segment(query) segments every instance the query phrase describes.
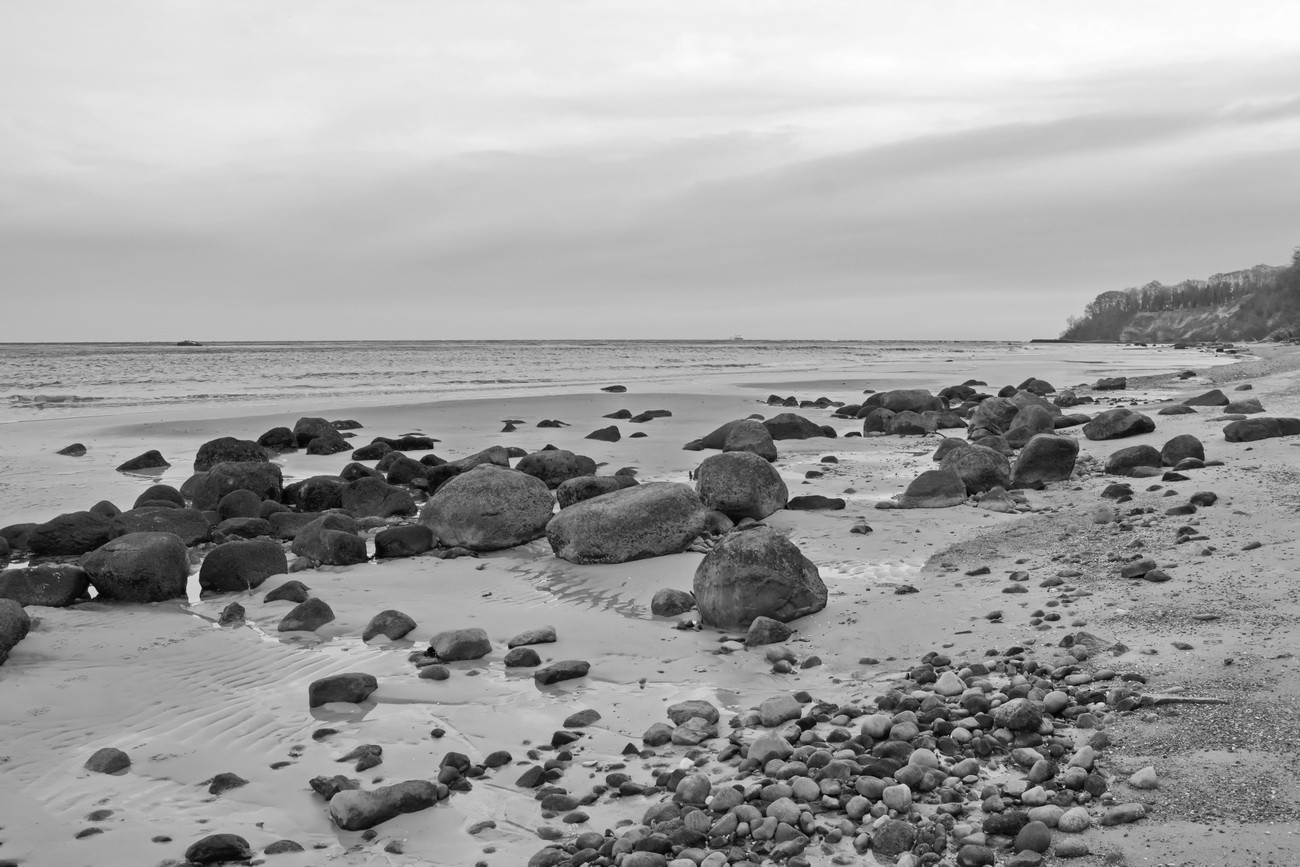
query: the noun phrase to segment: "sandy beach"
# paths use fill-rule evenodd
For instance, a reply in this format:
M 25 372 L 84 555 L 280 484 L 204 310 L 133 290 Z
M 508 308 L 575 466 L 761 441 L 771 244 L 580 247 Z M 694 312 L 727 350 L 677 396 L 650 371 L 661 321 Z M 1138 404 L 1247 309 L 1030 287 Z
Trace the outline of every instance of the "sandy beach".
M 791 493 L 844 498 L 842 511 L 778 511 L 763 522 L 787 535 L 815 565 L 829 593 L 825 609 L 793 622 L 790 672 L 773 665 L 766 649 L 724 641 L 741 633 L 677 627 L 679 619 L 652 616 L 650 599 L 662 588 L 689 590 L 703 553 L 689 552 L 613 565 L 575 565 L 555 557 L 545 539 L 473 558 L 410 557 L 276 575 L 256 591 L 200 596 L 194 567 L 187 600 L 140 605 L 87 601 L 68 608 L 28 607 L 33 627 L 0 668 L 1 863 L 29 865 L 139 865 L 183 862 L 187 846 L 212 833 L 239 834 L 268 865 L 524 865 L 550 842 L 630 827 L 673 792 L 653 791 L 658 777 L 686 762 L 718 784 L 747 777 L 725 756 L 732 721 L 771 697 L 804 691 L 814 700 L 869 709 L 932 652 L 966 664 L 1003 659 L 1012 646 L 1045 661 L 1062 655 L 1062 639 L 1088 633 L 1094 655 L 1077 661 L 1082 673 L 1133 675 L 1126 684 L 1163 700 L 1124 710 L 1093 708 L 1097 728 L 1059 727 L 1080 747 L 1102 730 L 1110 739 L 1095 761 L 1111 786 L 1089 809 L 1142 803 L 1142 819 L 1074 834 L 1088 851 L 1071 863 L 1145 865 L 1300 864 L 1300 790 L 1292 770 L 1300 752 L 1300 595 L 1296 583 L 1300 492 L 1300 437 L 1227 443 L 1217 407 L 1166 417 L 1157 408 L 1212 389 L 1258 398 L 1269 416 L 1300 417 L 1300 349 L 1260 344 L 1246 362 L 1137 379 L 1070 412 L 1132 407 L 1156 419 L 1155 432 L 1104 442 L 1083 439 L 1074 477 L 1026 492 L 1023 511 L 1002 514 L 968 504 L 940 509 L 882 508 L 933 462 L 938 436 L 845 437 L 863 424 L 811 406 L 789 410 L 837 429 L 839 437 L 778 441 L 777 468 Z M 669 390 L 543 395 L 393 406 L 322 407 L 316 414 L 361 422 L 353 445 L 416 431 L 436 438 L 436 454 L 452 460 L 493 445 L 565 449 L 594 458 L 601 476 L 631 466 L 640 481 L 685 481 L 706 455 L 681 446 L 734 418 L 787 411 L 764 403 L 767 393 L 860 402 L 862 383 L 800 374 L 697 393 Z M 183 419 L 144 414 L 25 422 L 0 474 L 0 524 L 39 521 L 107 499 L 125 510 L 149 484 L 182 485 L 200 444 L 221 435 L 251 440 L 298 417 L 277 412 L 232 416 L 215 410 Z M 504 749 L 512 758 L 430 808 L 384 821 L 373 836 L 338 828 L 308 780 L 345 773 L 369 787 L 437 777 L 442 756 L 456 751 L 475 764 Z M 1119 447 L 1162 444 L 1180 433 L 1200 438 L 1210 464 L 1179 481 L 1106 475 L 1102 464 Z M 663 745 L 643 754 L 642 734 L 675 703 L 705 700 L 721 711 L 718 736 L 698 747 Z M 587 660 L 590 675 L 548 686 L 502 663 L 510 637 L 540 626 L 554 626 L 557 641 L 536 647 L 543 662 Z M 441 631 L 485 629 L 493 651 L 482 659 L 451 663 L 447 680 L 421 679 L 408 657 Z M 521 773 L 565 748 L 572 753 L 558 784 L 581 801 L 582 823 L 544 814 L 533 789 L 515 784 Z M 301 580 L 336 616 L 313 633 L 276 631 L 292 603 L 262 598 L 286 577 Z M 352 670 L 374 674 L 379 686 L 364 703 L 307 707 L 309 683 Z M 818 834 L 792 858 L 816 865 L 894 862 L 843 834 Z M 291 452 L 277 457 L 286 481 L 340 472 L 352 458 Z M 384 609 L 398 609 L 418 624 L 404 639 L 361 641 L 366 623 Z M 90 773 L 82 765 L 104 746 L 126 751 L 132 766 L 121 774 Z M 114 472 L 119 463 L 149 449 L 159 449 L 172 466 L 145 476 Z M 1118 576 L 1134 552 L 1154 559 L 1171 578 L 1163 584 Z M 618 770 L 653 790 L 649 795 L 586 797 Z M 1134 493 L 1105 524 L 1094 521 L 1104 488 L 1129 481 Z M 588 708 L 600 714 L 571 745 L 551 746 L 567 717 Z M 382 763 L 358 774 L 339 759 L 367 743 L 382 746 Z M 981 785 L 1024 773 L 1002 754 L 985 761 Z M 641 425 L 604 418 L 619 409 L 671 411 Z M 1166 515 L 1196 492 L 1214 492 L 1218 501 L 1189 514 Z M 216 622 L 231 601 L 243 605 L 247 619 L 233 628 Z M 208 783 L 227 772 L 247 783 L 214 796 Z M 1150 765 L 1158 787 L 1134 789 L 1129 776 Z M 613 444 L 584 437 L 615 423 L 624 437 Z M 266 846 L 287 838 L 306 851 L 261 855 Z M 951 380 L 926 383 L 934 392 L 981 372 L 955 369 Z M 90 449 L 81 459 L 54 453 L 75 440 Z M 961 863 L 955 838 L 942 863 Z

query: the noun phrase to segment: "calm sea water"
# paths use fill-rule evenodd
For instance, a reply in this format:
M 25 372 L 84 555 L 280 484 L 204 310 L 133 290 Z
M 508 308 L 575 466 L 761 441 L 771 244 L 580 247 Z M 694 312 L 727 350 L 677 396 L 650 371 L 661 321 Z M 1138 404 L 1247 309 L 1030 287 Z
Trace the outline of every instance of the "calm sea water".
M 1115 373 L 1148 373 L 1223 361 L 1193 350 L 1135 349 L 1111 346 L 973 342 L 733 341 L 469 341 L 220 343 L 186 347 L 164 344 L 0 344 L 0 422 L 53 415 L 104 415 L 155 407 L 316 403 L 322 406 L 575 390 L 613 383 L 697 387 L 725 382 L 760 383 L 852 377 L 878 388 L 913 386 L 936 387 L 975 377 L 993 384 L 1015 383 L 1032 374 L 1068 385 Z

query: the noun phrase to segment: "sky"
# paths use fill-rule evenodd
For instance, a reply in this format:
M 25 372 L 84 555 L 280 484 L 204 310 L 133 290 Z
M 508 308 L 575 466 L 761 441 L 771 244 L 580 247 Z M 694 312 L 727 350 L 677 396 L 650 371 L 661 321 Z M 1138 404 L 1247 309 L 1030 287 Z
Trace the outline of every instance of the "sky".
M 1300 4 L 1267 0 L 1055 3 L 945 0 L 366 0 L 5 0 L 0 5 L 0 297 L 5 298 L 4 341 L 548 338 L 1015 339 L 1055 336 L 1099 292 L 1288 261 L 1300 240 Z

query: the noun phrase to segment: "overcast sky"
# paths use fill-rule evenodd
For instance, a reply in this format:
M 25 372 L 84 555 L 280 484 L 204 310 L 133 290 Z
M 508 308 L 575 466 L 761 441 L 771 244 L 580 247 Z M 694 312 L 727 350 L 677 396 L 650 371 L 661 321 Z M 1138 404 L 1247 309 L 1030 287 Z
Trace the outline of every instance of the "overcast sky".
M 1099 291 L 1287 261 L 1300 239 L 1300 4 L 1269 0 L 1080 3 L 830 0 L 366 0 L 3 0 L 0 4 L 0 278 L 6 341 L 586 337 L 1009 339 L 1052 336 Z

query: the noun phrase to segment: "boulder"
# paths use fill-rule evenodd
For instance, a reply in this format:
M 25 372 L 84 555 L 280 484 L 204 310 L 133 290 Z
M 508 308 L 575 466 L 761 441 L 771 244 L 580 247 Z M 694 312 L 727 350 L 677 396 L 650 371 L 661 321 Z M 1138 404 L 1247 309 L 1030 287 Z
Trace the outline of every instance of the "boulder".
M 448 462 L 450 466 L 460 473 L 464 473 L 481 465 L 487 464 L 503 468 L 509 468 L 509 452 L 504 446 L 491 446 L 467 457 Z
M 376 678 L 370 674 L 358 672 L 348 672 L 325 677 L 312 682 L 309 686 L 309 707 L 314 708 L 330 702 L 342 702 L 359 703 L 364 701 L 378 686 Z
M 228 542 L 217 546 L 202 561 L 199 573 L 199 583 L 204 592 L 240 592 L 257 588 L 273 575 L 288 574 L 287 558 L 280 544 L 269 540 L 245 541 Z
M 241 489 L 228 494 L 221 499 L 216 510 L 219 518 L 223 521 L 230 518 L 255 518 L 260 516 L 261 502 L 259 496 L 251 491 Z
M 532 453 L 520 459 L 514 469 L 543 481 L 551 489 L 557 489 L 562 482 L 584 476 L 593 476 L 596 471 L 596 462 L 589 457 L 561 449 L 550 449 Z
M 340 477 L 329 475 L 321 475 L 311 477 L 292 483 L 285 488 L 283 494 L 284 502 L 295 507 L 303 512 L 319 512 L 343 508 L 343 492 L 346 484 Z
M 755 419 L 741 419 L 731 424 L 722 447 L 723 452 L 750 452 L 769 461 L 775 461 L 779 455 L 771 433 L 763 423 Z
M 26 546 L 34 556 L 71 556 L 84 554 L 94 550 L 110 541 L 118 533 L 111 520 L 89 512 L 75 512 L 62 514 L 32 529 L 26 539 Z
M 694 576 L 693 591 L 702 620 L 705 624 L 725 629 L 746 628 L 759 616 L 785 622 L 822 610 L 827 603 L 827 590 L 815 565 L 784 535 L 769 527 L 758 526 L 724 536 L 699 564 Z
M 842 510 L 846 508 L 847 504 L 843 498 L 832 498 L 821 495 L 803 495 L 790 498 L 786 504 L 785 508 L 792 511 L 809 511 Z
M 104 747 L 97 750 L 83 763 L 83 767 L 92 773 L 117 774 L 127 770 L 131 765 L 131 760 L 128 754 L 120 749 L 112 747 Z
M 1231 401 L 1223 407 L 1223 413 L 1228 414 L 1257 414 L 1265 411 L 1260 401 L 1256 398 L 1249 398 L 1243 400 Z
M 1189 457 L 1204 461 L 1205 457 L 1205 451 L 1202 442 L 1192 434 L 1181 434 L 1170 439 L 1162 447 L 1160 451 L 1162 466 L 1176 466 L 1181 461 Z
M 362 461 L 379 460 L 385 457 L 395 449 L 388 443 L 381 441 L 376 441 L 361 447 L 352 452 L 351 457 L 353 461 Z
M 904 410 L 893 415 L 886 423 L 884 432 L 889 435 L 906 436 L 920 436 L 932 433 L 937 429 L 937 422 L 927 419 L 923 416 L 909 410 Z M 866 426 L 864 422 L 864 433 Z
M 0 665 L 6 660 L 10 651 L 29 633 L 31 623 L 30 617 L 19 602 L 10 598 L 0 598 Z
M 654 616 L 665 617 L 674 617 L 694 609 L 695 605 L 695 599 L 689 592 L 672 588 L 661 588 L 654 594 L 651 604 L 651 611 Z
M 721 511 L 734 521 L 747 517 L 760 520 L 783 508 L 788 500 L 788 488 L 779 473 L 768 460 L 752 452 L 736 451 L 709 456 L 699 466 L 696 476 L 696 491 L 701 501 L 709 509 Z
M 617 442 L 621 440 L 621 432 L 617 425 L 611 425 L 606 427 L 595 430 L 586 435 L 585 439 L 607 442 Z
M 208 541 L 211 537 L 212 527 L 204 513 L 196 509 L 182 509 L 162 507 L 147 507 L 124 511 L 112 520 L 115 535 L 130 533 L 168 533 L 176 535 L 186 547 Z
M 682 552 L 705 531 L 709 511 L 690 487 L 682 483 L 655 482 L 626 488 L 575 504 L 560 511 L 544 529 L 552 549 L 557 556 L 574 563 L 615 563 Z
M 189 571 L 188 551 L 182 540 L 174 534 L 162 532 L 132 532 L 114 539 L 82 558 L 80 564 L 87 574 L 89 582 L 103 600 L 141 603 L 156 602 L 185 597 Z
M 959 505 L 965 501 L 967 495 L 965 482 L 955 470 L 950 469 L 927 470 L 912 481 L 898 501 L 898 508 L 942 508 Z
M 87 452 L 85 445 L 81 443 L 73 443 L 55 452 L 62 456 L 68 456 L 79 457 L 84 456 Z
M 544 536 L 554 508 L 554 499 L 545 483 L 529 474 L 487 463 L 476 466 L 449 479 L 433 494 L 420 512 L 419 521 L 432 530 L 439 543 L 447 547 L 462 547 L 474 551 L 488 551 L 514 547 Z
M 429 656 L 435 656 L 440 662 L 449 662 L 479 659 L 491 653 L 492 649 L 490 641 L 484 629 L 475 627 L 438 632 L 430 639 Z
M 284 616 L 276 628 L 279 632 L 302 631 L 314 631 L 335 619 L 334 613 L 329 605 L 319 598 L 311 597 L 299 603 Z
M 1043 433 L 1033 437 L 1027 442 L 1017 458 L 1012 471 L 1012 486 L 1020 488 L 1033 487 L 1041 483 L 1069 480 L 1073 472 L 1079 451 L 1079 441 L 1073 437 Z
M 686 444 L 683 449 L 696 451 L 710 449 L 723 449 L 732 429 L 742 420 L 733 420 L 722 425 L 703 437 Z
M 275 463 L 224 462 L 216 465 L 205 473 L 197 473 L 183 484 L 180 491 L 198 510 L 214 509 L 223 497 L 235 490 L 250 490 L 264 500 L 281 501 L 283 485 L 282 469 Z
M 1044 433 L 1049 433 L 1055 429 L 1054 415 L 1042 406 L 1031 404 L 1020 409 L 1012 420 L 1011 425 L 1005 432 L 1005 437 L 1012 448 L 1019 449 L 1024 447 L 1032 437 Z
M 862 406 L 879 406 L 896 413 L 908 412 L 919 413 L 932 410 L 941 411 L 947 408 L 943 399 L 936 396 L 927 389 L 898 389 L 871 394 L 864 402 Z
M 1091 440 L 1098 441 L 1122 438 L 1151 432 L 1155 430 L 1155 423 L 1151 418 L 1141 413 L 1125 408 L 1117 408 L 1099 413 L 1089 422 L 1083 426 L 1084 436 Z
M 414 500 L 410 493 L 382 479 L 368 476 L 346 483 L 342 491 L 342 508 L 354 517 L 381 517 L 406 516 L 416 514 L 417 508 Z M 424 473 L 422 468 L 421 477 Z
M 410 457 L 399 451 L 394 451 L 383 458 L 377 468 L 381 467 L 386 474 L 384 479 L 389 483 L 395 485 L 427 485 L 428 467 L 420 461 Z
M 208 471 L 218 464 L 225 462 L 246 462 L 263 463 L 269 460 L 266 450 L 256 442 L 228 437 L 223 437 L 203 443 L 198 450 L 194 462 L 194 472 Z
M 366 562 L 368 558 L 365 540 L 356 534 L 357 522 L 346 516 L 335 513 L 328 513 L 314 520 L 297 533 L 291 544 L 291 550 L 295 555 L 308 558 L 322 564 L 340 566 Z
M 309 588 L 297 579 L 284 582 L 266 594 L 263 599 L 263 604 L 275 601 L 286 601 L 295 603 L 302 603 L 309 599 Z
M 298 449 L 296 436 L 290 428 L 281 426 L 269 430 L 260 436 L 256 441 L 258 445 L 276 454 L 295 451 Z
M 1104 377 L 1100 379 L 1093 385 L 1093 389 L 1097 391 L 1114 390 L 1124 390 L 1127 386 L 1127 378 L 1123 376 L 1117 377 Z
M 985 429 L 997 434 L 1001 434 L 1009 429 L 1015 417 L 1020 411 L 1021 407 L 1009 398 L 991 397 L 980 402 L 972 413 L 969 422 L 969 430 Z
M 37 566 L 5 570 L 0 573 L 0 597 L 12 599 L 25 606 L 66 607 L 86 597 L 89 586 L 88 574 L 79 566 L 68 564 L 43 564 Z
M 410 780 L 369 791 L 350 789 L 339 791 L 329 801 L 329 815 L 338 827 L 346 831 L 360 831 L 372 828 L 401 814 L 417 812 L 436 805 L 439 799 L 440 788 L 438 784 L 425 780 Z
M 952 471 L 960 477 L 967 494 L 976 494 L 998 487 L 1008 488 L 1011 484 L 1011 467 L 1008 458 L 996 450 L 977 444 L 964 444 L 949 451 L 940 464 L 940 471 Z
M 864 407 L 863 424 L 862 432 L 864 435 L 872 433 L 885 433 L 889 430 L 890 424 L 897 414 L 891 410 L 878 406 L 876 407 Z
M 1223 429 L 1226 442 L 1250 442 L 1270 438 L 1300 434 L 1300 419 L 1277 417 L 1258 417 L 1234 421 L 1228 424 Z
M 238 835 L 227 833 L 221 833 L 207 836 L 197 841 L 187 848 L 185 854 L 185 863 L 194 865 L 223 864 L 251 861 L 253 852 L 246 839 Z
M 1183 406 L 1191 407 L 1200 406 L 1207 406 L 1212 407 L 1225 406 L 1231 401 L 1220 389 L 1213 389 L 1211 391 L 1185 399 L 1182 403 Z
M 116 468 L 118 472 L 141 472 L 156 469 L 166 468 L 171 466 L 158 450 L 150 450 L 123 463 Z
M 416 628 L 416 623 L 409 615 L 394 609 L 388 609 L 377 614 L 369 621 L 362 634 L 362 640 L 367 642 L 381 634 L 391 640 L 399 640 Z
M 762 422 L 767 429 L 773 440 L 796 440 L 828 436 L 826 431 L 820 426 L 806 418 L 793 413 L 782 413 Z
M 261 518 L 230 518 L 217 525 L 212 531 L 212 540 L 218 544 L 243 539 L 251 539 L 274 536 L 275 532 L 269 521 Z
M 1121 475 L 1132 475 L 1135 467 L 1160 467 L 1162 463 L 1161 453 L 1149 445 L 1138 445 L 1117 450 L 1108 457 L 1105 464 L 1105 470 L 1108 474 Z
M 429 527 L 418 524 L 397 526 L 384 529 L 375 536 L 375 559 L 383 559 L 416 556 L 431 550 L 435 544 L 433 532 Z
M 297 420 L 292 431 L 298 448 L 304 448 L 313 440 L 320 437 L 339 437 L 338 432 L 327 419 L 317 417 L 304 417 Z
M 561 483 L 556 490 L 556 497 L 561 510 L 578 503 L 608 493 L 638 484 L 635 477 L 627 475 L 601 476 L 590 475 L 569 479 Z
M 175 488 L 170 485 L 162 484 L 157 484 L 151 486 L 139 495 L 133 504 L 133 508 L 137 508 L 147 503 L 170 502 L 181 508 L 186 506 L 185 497 Z M 115 517 L 115 515 L 110 515 L 106 517 Z

